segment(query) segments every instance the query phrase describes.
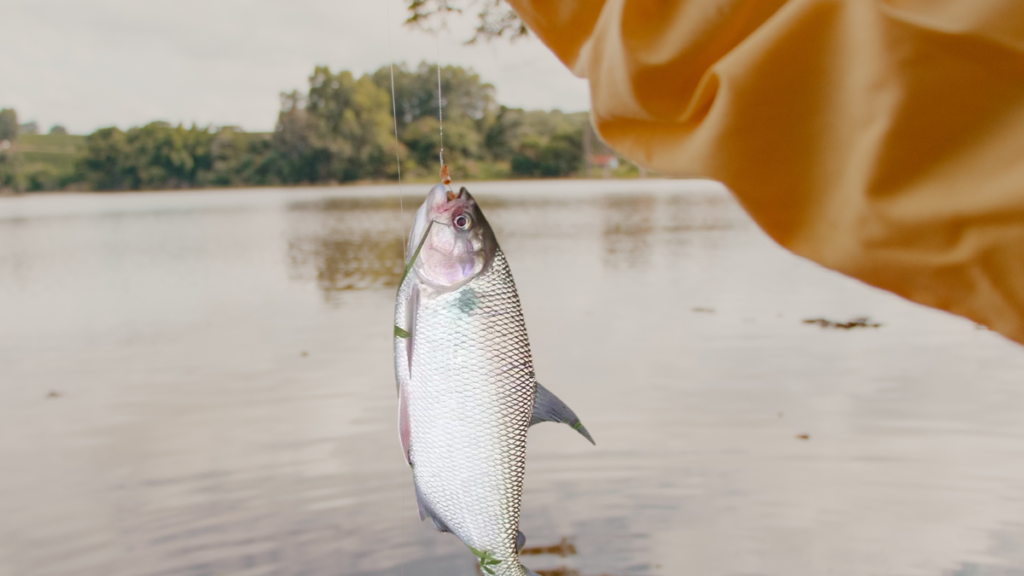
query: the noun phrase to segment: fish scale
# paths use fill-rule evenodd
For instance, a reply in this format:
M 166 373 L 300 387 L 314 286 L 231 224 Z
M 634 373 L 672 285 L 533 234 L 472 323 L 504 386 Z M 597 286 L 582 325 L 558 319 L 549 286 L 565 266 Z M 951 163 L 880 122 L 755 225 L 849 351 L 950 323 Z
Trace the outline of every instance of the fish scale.
M 409 391 L 411 439 L 410 456 L 419 495 L 445 526 L 476 551 L 489 554 L 501 563 L 494 570 L 495 575 L 522 575 L 527 573 L 516 560 L 515 545 L 525 464 L 526 440 L 534 405 L 534 375 L 525 323 L 512 276 L 503 253 L 498 249 L 489 270 L 453 292 L 431 294 L 427 289 L 421 289 Z M 467 294 L 474 305 L 466 306 Z

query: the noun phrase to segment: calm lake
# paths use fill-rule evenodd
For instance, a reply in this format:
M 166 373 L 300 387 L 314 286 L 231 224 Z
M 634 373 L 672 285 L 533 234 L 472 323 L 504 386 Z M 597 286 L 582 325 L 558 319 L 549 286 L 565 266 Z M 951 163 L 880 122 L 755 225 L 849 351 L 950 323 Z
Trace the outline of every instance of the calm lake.
M 531 430 L 521 528 L 528 538 L 524 564 L 548 576 L 950 575 L 1003 576 L 1024 574 L 1024 349 L 964 319 L 924 308 L 792 256 L 762 233 L 723 189 L 711 182 L 643 180 L 491 183 L 471 185 L 510 261 L 524 306 L 538 377 L 578 413 L 598 443 L 595 448 L 566 426 L 540 425 Z M 411 480 L 397 440 L 392 348 L 394 290 L 402 268 L 402 237 L 429 185 L 406 185 L 401 213 L 395 186 L 0 198 L 0 574 L 7 576 L 293 575 L 384 576 L 473 576 L 476 560 L 457 539 L 419 522 Z M 815 318 L 843 321 L 865 316 L 882 326 L 834 329 L 803 322 Z

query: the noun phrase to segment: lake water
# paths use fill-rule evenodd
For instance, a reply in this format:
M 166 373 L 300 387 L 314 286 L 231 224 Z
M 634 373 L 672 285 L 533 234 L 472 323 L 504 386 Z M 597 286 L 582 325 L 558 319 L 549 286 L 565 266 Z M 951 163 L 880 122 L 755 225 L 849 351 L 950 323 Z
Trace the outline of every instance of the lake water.
M 595 448 L 564 426 L 544 425 L 531 429 L 521 528 L 532 553 L 523 562 L 546 576 L 1024 575 L 1024 349 L 963 319 L 918 306 L 790 255 L 761 233 L 724 190 L 706 181 L 495 182 L 472 185 L 510 261 L 521 294 L 539 378 L 579 413 L 598 443 Z M 0 198 L 0 573 L 6 576 L 293 575 L 386 576 L 473 576 L 476 560 L 457 539 L 418 521 L 410 474 L 398 447 L 391 349 L 394 288 L 401 269 L 401 236 L 427 186 L 405 186 L 402 213 L 393 186 Z M 843 321 L 865 315 L 881 328 L 828 329 L 802 321 L 820 317 Z

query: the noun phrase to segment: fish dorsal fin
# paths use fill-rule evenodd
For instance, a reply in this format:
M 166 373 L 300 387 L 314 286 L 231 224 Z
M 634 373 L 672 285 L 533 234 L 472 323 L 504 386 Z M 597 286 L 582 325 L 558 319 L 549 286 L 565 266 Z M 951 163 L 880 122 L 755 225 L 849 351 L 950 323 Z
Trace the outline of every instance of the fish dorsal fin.
M 567 424 L 577 431 L 593 444 L 597 445 L 576 414 L 568 406 L 538 382 L 536 382 L 536 394 L 531 426 L 543 422 L 554 422 Z

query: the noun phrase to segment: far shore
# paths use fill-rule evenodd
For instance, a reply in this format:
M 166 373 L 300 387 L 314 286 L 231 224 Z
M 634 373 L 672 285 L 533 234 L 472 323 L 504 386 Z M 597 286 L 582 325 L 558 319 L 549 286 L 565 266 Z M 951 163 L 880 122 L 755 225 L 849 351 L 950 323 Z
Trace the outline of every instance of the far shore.
M 423 177 L 399 182 L 392 180 L 362 180 L 347 182 L 331 182 L 300 184 L 229 186 L 185 188 L 142 189 L 134 190 L 92 190 L 76 189 L 22 192 L 17 192 L 10 189 L 0 189 L 0 198 L 30 197 L 64 195 L 114 195 L 126 193 L 210 192 L 254 190 L 268 190 L 291 189 L 300 190 L 343 187 L 402 186 L 424 186 L 436 184 L 438 180 Z M 576 177 L 560 178 L 522 178 L 467 180 L 453 185 L 467 185 L 483 183 L 568 182 L 590 181 L 597 182 L 659 180 L 671 180 L 676 179 L 657 175 L 649 175 L 643 178 L 635 176 L 629 177 L 589 178 Z

